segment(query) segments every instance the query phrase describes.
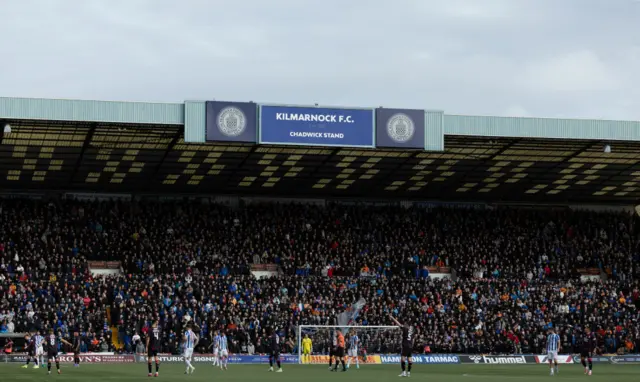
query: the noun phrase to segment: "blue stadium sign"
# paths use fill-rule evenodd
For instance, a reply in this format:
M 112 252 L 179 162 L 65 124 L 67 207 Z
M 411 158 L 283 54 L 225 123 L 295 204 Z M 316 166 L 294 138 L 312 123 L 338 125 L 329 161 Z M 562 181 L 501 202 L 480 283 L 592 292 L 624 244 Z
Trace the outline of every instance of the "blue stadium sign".
M 456 364 L 460 363 L 460 358 L 456 355 L 438 354 L 436 355 L 415 355 L 412 357 L 413 363 L 420 364 Z M 400 355 L 381 355 L 380 357 L 382 364 L 399 364 L 401 359 Z
M 355 147 L 374 148 L 374 138 L 375 122 L 373 109 L 351 109 L 329 108 L 285 106 L 261 105 L 259 116 L 260 120 L 259 137 L 259 143 L 268 144 Z
M 404 148 L 405 149 L 424 149 L 425 145 L 425 110 L 378 108 L 376 111 L 376 147 Z
M 256 129 L 257 105 L 251 102 L 206 101 L 206 141 L 223 141 L 256 143 Z

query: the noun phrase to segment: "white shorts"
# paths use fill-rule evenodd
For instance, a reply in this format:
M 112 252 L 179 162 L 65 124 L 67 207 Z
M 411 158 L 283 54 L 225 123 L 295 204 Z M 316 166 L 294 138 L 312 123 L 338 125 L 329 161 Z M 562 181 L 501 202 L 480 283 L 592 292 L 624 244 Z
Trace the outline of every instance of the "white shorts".
M 356 348 L 352 348 L 348 350 L 348 356 L 353 357 L 357 357 L 358 355 L 358 349 Z
M 191 348 L 185 348 L 184 351 L 183 355 L 185 359 L 191 359 L 193 355 L 193 349 Z
M 218 357 L 219 355 L 219 349 L 214 349 L 213 353 L 214 357 Z
M 557 361 L 558 359 L 558 352 L 556 351 L 548 351 L 547 356 L 547 360 L 548 362 Z
M 228 355 L 228 351 L 226 350 L 220 350 L 220 357 L 227 357 Z
M 38 347 L 36 350 L 36 356 L 43 356 L 44 354 L 44 352 L 43 347 Z

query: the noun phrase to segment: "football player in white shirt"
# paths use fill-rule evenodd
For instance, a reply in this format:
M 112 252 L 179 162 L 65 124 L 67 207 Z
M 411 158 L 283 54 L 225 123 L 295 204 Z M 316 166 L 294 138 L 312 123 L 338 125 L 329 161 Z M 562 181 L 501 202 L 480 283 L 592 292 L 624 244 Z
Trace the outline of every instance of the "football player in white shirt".
M 38 331 L 35 336 L 36 353 L 36 357 L 38 361 L 38 365 L 40 365 L 40 367 L 44 367 L 44 355 L 45 357 L 44 348 L 44 344 L 45 340 L 43 336 L 41 335 L 39 331 Z
M 192 329 L 192 323 L 187 324 L 185 332 L 183 336 L 183 355 L 186 367 L 185 374 L 190 374 L 195 371 L 195 367 L 193 367 L 191 363 L 193 355 L 193 351 L 198 342 L 198 338 Z
M 213 366 L 217 366 L 220 365 L 219 359 L 220 353 L 220 334 L 219 330 L 216 330 L 215 333 L 212 344 L 211 345 L 213 348 L 213 355 L 214 357 Z
M 359 369 L 358 349 L 359 345 L 359 339 L 355 331 L 356 330 L 352 330 L 350 334 L 349 341 L 348 360 L 347 364 L 347 368 L 349 368 L 353 359 L 354 361 L 355 359 L 356 369 Z
M 227 338 L 224 332 L 222 332 L 220 336 L 220 365 L 221 369 L 226 370 L 227 370 L 229 352 L 228 354 L 228 345 Z

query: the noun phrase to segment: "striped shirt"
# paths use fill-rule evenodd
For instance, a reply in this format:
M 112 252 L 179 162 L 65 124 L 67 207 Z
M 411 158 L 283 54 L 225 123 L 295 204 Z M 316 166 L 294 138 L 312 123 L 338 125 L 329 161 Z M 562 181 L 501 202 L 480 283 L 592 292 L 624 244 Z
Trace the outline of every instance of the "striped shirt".
M 221 336 L 217 335 L 214 338 L 214 349 L 219 350 L 220 348 L 220 346 Z
M 189 330 L 186 331 L 184 337 L 185 335 L 184 347 L 187 349 L 193 349 L 195 345 L 196 337 L 196 336 L 193 331 L 189 329 Z
M 43 346 L 44 341 L 44 337 L 40 336 L 41 335 L 36 335 L 34 338 L 34 340 L 36 348 L 39 348 Z
M 226 335 L 222 335 L 220 338 L 220 350 L 222 351 L 226 351 L 228 350 L 227 343 L 227 339 Z
M 359 343 L 359 339 L 357 335 L 352 335 L 350 338 L 349 344 L 351 349 L 357 349 Z
M 560 336 L 557 334 L 553 333 L 548 335 L 547 340 L 547 351 L 550 352 L 555 352 L 559 351 L 560 343 Z

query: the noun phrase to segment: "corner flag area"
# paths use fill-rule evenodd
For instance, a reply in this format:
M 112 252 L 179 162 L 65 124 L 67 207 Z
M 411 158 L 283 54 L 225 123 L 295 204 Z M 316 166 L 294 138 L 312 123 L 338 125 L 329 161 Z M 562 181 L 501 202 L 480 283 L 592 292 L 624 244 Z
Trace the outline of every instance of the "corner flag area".
M 129 382 L 148 379 L 174 381 L 239 381 L 284 382 L 288 381 L 321 382 L 327 381 L 372 382 L 396 380 L 401 371 L 399 365 L 370 365 L 344 372 L 330 372 L 326 365 L 286 365 L 282 374 L 268 372 L 268 365 L 254 365 L 230 366 L 229 370 L 223 371 L 210 365 L 200 365 L 192 375 L 184 375 L 184 364 L 165 364 L 161 365 L 159 378 L 147 377 L 146 363 L 136 364 L 100 365 L 82 365 L 79 369 L 64 365 L 62 369 L 62 375 L 57 375 L 54 370 L 47 379 L 46 369 L 22 369 L 16 364 L 0 364 L 0 373 L 3 381 L 40 381 L 44 380 L 75 381 L 90 381 L 94 382 L 109 381 Z M 417 365 L 413 369 L 410 379 L 435 382 L 503 381 L 536 382 L 548 378 L 555 380 L 575 380 L 584 378 L 590 381 L 634 382 L 638 380 L 639 365 L 596 365 L 592 376 L 585 376 L 583 368 L 579 365 L 561 366 L 559 375 L 551 377 L 547 367 L 542 365 Z

